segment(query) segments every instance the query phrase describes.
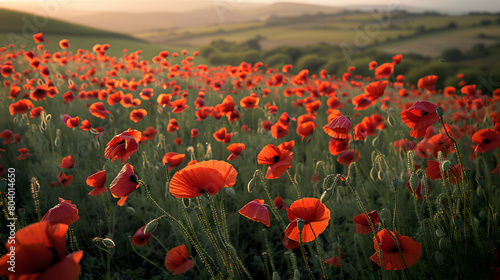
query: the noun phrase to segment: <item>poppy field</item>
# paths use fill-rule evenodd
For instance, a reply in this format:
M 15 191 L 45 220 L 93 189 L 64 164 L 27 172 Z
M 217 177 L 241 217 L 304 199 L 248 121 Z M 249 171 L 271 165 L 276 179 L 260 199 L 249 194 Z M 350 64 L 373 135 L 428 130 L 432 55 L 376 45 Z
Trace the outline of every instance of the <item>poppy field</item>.
M 429 73 L 414 84 L 405 81 L 405 74 L 397 70 L 404 55 L 395 55 L 391 61 L 373 61 L 364 67 L 373 74 L 363 77 L 353 65 L 340 77 L 322 70 L 317 73 L 288 64 L 281 68 L 271 68 L 264 62 L 219 66 L 199 64 L 199 51 L 162 51 L 145 61 L 141 50 L 123 49 L 121 56 L 109 56 L 108 51 L 124 48 L 104 43 L 83 50 L 72 46 L 71 40 L 54 41 L 40 33 L 33 36 L 36 47 L 30 49 L 13 44 L 0 48 L 0 196 L 2 239 L 5 245 L 0 252 L 0 275 L 13 279 L 409 279 L 500 279 L 497 218 L 500 204 L 498 186 L 500 167 L 500 89 L 489 90 L 466 82 L 463 74 L 457 75 L 460 83 L 436 87 L 439 76 Z M 47 51 L 47 45 L 59 44 L 59 51 Z

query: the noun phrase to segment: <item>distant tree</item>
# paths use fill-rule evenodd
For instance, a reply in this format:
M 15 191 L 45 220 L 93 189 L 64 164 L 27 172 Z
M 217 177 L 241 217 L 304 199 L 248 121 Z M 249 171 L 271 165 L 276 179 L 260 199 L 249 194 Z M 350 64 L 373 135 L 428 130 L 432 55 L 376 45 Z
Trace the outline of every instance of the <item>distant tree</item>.
M 447 26 L 447 28 L 452 29 L 456 28 L 458 27 L 456 23 L 454 21 L 450 21 Z
M 415 34 L 420 34 L 425 33 L 426 29 L 427 28 L 423 25 L 420 25 L 416 27 L 415 30 Z
M 241 59 L 246 62 L 254 64 L 262 60 L 261 54 L 259 51 L 255 50 L 250 50 L 245 52 L 241 55 Z
M 442 52 L 441 57 L 446 61 L 454 62 L 462 60 L 464 57 L 461 51 L 457 48 L 450 48 L 446 49 Z
M 309 69 L 310 73 L 315 73 L 319 71 L 321 66 L 324 64 L 324 60 L 316 54 L 308 54 L 303 56 L 297 61 L 296 65 L 298 70 L 305 69 Z
M 480 22 L 480 26 L 489 26 L 493 23 L 491 22 L 493 21 L 487 19 L 483 20 Z
M 270 67 L 277 68 L 281 68 L 285 65 L 288 64 L 292 64 L 292 60 L 287 54 L 283 53 L 277 53 L 273 55 L 272 55 L 265 59 L 265 63 L 268 63 Z
M 479 44 L 475 44 L 470 50 L 465 53 L 465 56 L 470 57 L 480 57 L 489 55 L 490 53 L 489 51 L 483 43 L 477 43 Z

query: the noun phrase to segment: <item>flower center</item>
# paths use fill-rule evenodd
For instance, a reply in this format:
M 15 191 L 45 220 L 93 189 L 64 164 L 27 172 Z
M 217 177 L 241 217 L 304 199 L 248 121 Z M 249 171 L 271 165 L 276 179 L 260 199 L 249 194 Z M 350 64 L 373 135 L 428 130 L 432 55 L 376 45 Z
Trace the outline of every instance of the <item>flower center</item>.
M 487 144 L 491 142 L 492 141 L 488 138 L 486 138 L 482 140 L 483 145 L 484 144 Z
M 280 158 L 279 155 L 275 155 L 273 158 L 273 162 L 275 163 L 279 162 Z
M 129 177 L 129 181 L 135 184 L 139 183 L 138 182 L 138 178 L 137 175 L 134 174 Z

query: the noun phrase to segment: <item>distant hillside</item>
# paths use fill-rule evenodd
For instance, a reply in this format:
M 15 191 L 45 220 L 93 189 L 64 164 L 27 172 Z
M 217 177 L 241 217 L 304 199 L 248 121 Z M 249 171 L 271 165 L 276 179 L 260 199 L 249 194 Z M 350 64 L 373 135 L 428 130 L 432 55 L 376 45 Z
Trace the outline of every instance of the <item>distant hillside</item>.
M 141 41 L 141 40 L 130 36 L 114 32 L 106 31 L 90 27 L 83 26 L 49 18 L 37 17 L 31 14 L 0 8 L 0 33 L 8 33 L 12 32 L 19 35 L 23 35 L 26 33 L 34 34 L 35 33 L 42 32 L 47 35 L 65 35 L 69 36 L 71 35 L 95 37 L 122 39 Z

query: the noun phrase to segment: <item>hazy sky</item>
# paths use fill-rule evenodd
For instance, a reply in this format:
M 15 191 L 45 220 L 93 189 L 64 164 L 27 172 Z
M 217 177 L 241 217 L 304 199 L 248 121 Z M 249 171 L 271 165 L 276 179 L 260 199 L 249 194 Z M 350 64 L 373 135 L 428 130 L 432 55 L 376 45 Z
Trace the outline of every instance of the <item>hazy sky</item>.
M 447 11 L 451 13 L 475 11 L 485 11 L 496 12 L 500 11 L 500 0 L 311 0 L 307 1 L 303 0 L 288 0 L 284 1 L 266 0 L 144 0 L 140 1 L 126 0 L 41 0 L 37 1 L 29 0 L 0 0 L 0 7 L 20 9 L 29 11 L 40 10 L 40 6 L 50 7 L 50 6 L 62 9 L 78 10 L 82 12 L 87 11 L 118 11 L 139 12 L 162 11 L 181 11 L 218 5 L 239 6 L 243 3 L 259 3 L 290 2 L 316 4 L 335 6 L 380 6 L 384 7 L 409 6 L 426 10 L 437 10 L 443 12 Z

